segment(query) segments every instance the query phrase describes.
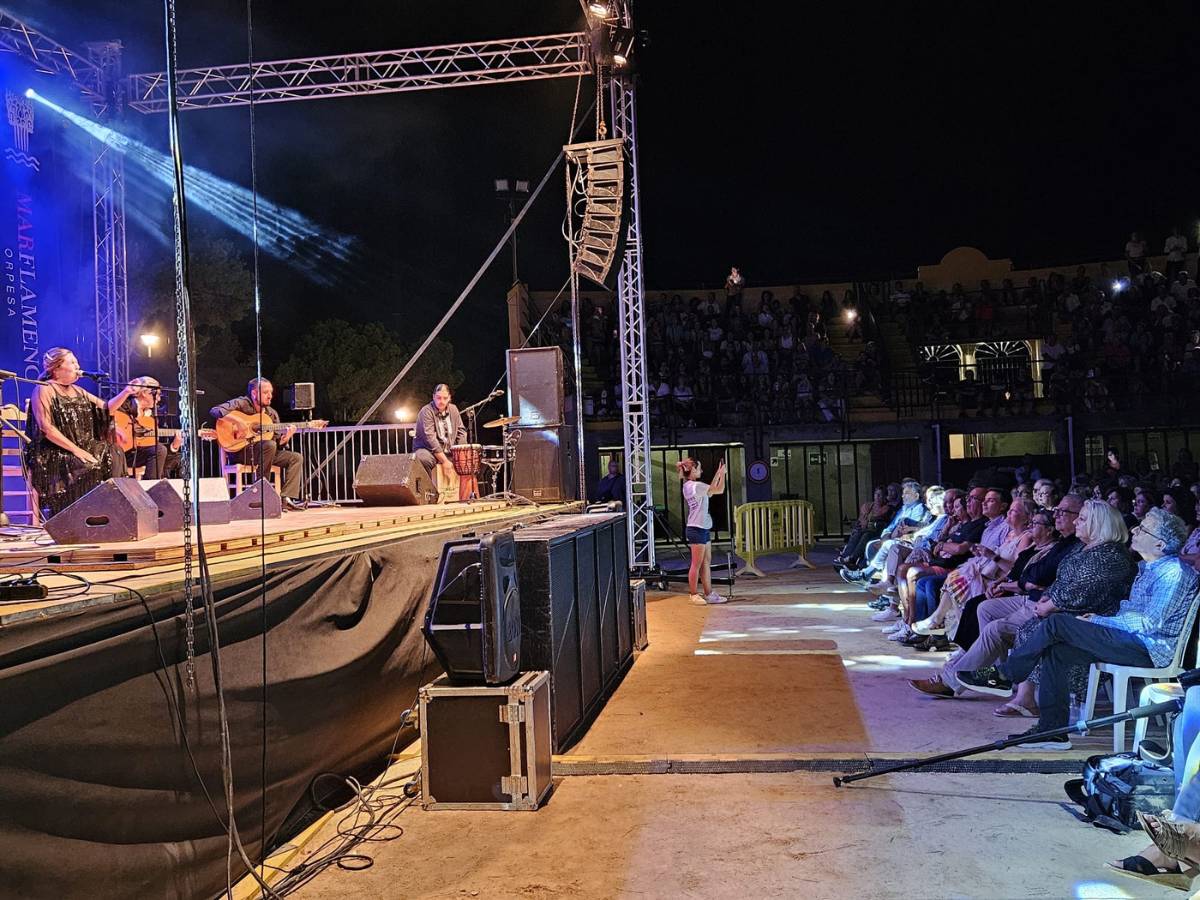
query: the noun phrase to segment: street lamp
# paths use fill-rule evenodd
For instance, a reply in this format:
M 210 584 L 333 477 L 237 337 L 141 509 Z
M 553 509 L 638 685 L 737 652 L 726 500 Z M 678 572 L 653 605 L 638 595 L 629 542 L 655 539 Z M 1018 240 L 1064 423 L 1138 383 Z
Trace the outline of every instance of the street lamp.
M 158 335 L 150 333 L 140 334 L 140 341 L 146 348 L 148 358 L 152 358 L 153 354 L 153 350 L 158 344 L 160 340 Z
M 517 212 L 527 202 L 530 191 L 530 181 L 521 179 L 498 179 L 493 180 L 497 199 L 507 203 L 507 224 L 510 225 L 515 220 Z M 519 280 L 518 271 L 517 242 L 517 234 L 515 229 L 511 237 L 512 255 L 512 284 L 517 284 Z
M 402 406 L 395 409 L 394 414 L 396 419 L 401 422 L 405 422 L 409 420 L 411 413 L 407 407 Z

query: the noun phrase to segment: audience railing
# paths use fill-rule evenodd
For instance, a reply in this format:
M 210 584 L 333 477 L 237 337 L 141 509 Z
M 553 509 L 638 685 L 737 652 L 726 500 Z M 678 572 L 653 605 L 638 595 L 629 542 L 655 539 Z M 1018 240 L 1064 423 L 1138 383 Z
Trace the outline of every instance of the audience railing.
M 807 500 L 756 502 L 739 505 L 734 512 L 734 552 L 745 561 L 744 573 L 759 576 L 764 574 L 756 565 L 756 559 L 761 556 L 794 552 L 797 557 L 789 566 L 814 568 L 813 564 L 806 558 L 814 543 L 814 507 Z

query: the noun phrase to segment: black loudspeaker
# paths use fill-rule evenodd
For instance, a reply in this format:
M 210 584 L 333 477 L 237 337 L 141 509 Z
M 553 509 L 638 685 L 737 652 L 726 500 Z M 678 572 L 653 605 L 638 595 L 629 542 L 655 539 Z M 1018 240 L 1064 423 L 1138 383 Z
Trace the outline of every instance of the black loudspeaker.
M 183 479 L 163 479 L 152 482 L 142 482 L 146 487 L 146 493 L 158 508 L 158 532 L 181 531 L 183 526 Z M 228 487 L 223 477 L 199 479 L 199 515 L 201 524 L 228 524 L 232 515 Z
M 411 454 L 387 454 L 363 457 L 355 474 L 354 488 L 357 497 L 367 506 L 404 506 L 435 503 L 437 499 L 437 491 L 423 465 Z
M 583 203 L 583 212 L 572 264 L 573 270 L 602 287 L 612 288 L 610 274 L 619 271 L 627 228 L 624 217 L 628 204 L 624 171 L 624 140 L 611 139 L 564 146 L 570 181 L 574 187 L 571 208 L 578 209 L 577 202 Z
M 520 428 L 514 459 L 510 469 L 510 491 L 537 502 L 576 500 L 578 475 L 576 459 L 575 430 L 571 425 L 548 428 Z
M 564 365 L 561 347 L 556 346 L 511 350 L 507 351 L 507 370 L 509 414 L 519 416 L 518 426 L 557 426 L 564 422 Z
M 263 518 L 280 518 L 282 514 L 282 502 L 278 492 L 269 480 L 259 479 L 240 493 L 230 501 L 230 516 L 232 521 L 253 520 Z
M 315 406 L 315 383 L 294 383 L 287 388 L 287 398 L 290 409 L 301 411 L 312 410 Z
M 619 514 L 561 515 L 518 530 L 515 534 L 522 605 L 522 668 L 550 670 L 555 752 L 562 752 L 579 738 L 619 682 L 633 657 L 633 635 L 625 517 Z
M 45 526 L 47 532 L 56 543 L 67 544 L 138 541 L 158 534 L 158 509 L 137 480 L 130 478 L 107 479 L 48 520 Z
M 516 568 L 515 547 L 512 532 L 498 532 L 478 538 L 449 542 L 444 545 L 423 628 L 424 636 L 451 680 L 458 684 L 501 684 L 516 678 L 521 668 L 521 609 Z

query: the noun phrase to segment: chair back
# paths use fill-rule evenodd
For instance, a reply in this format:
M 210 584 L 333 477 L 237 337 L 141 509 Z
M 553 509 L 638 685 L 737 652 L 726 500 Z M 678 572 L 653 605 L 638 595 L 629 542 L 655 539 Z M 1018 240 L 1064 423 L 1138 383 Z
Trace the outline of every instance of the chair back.
M 1177 669 L 1183 669 L 1185 664 L 1193 665 L 1197 657 L 1197 617 L 1200 610 L 1200 590 L 1193 597 L 1179 637 L 1174 657 L 1171 665 Z

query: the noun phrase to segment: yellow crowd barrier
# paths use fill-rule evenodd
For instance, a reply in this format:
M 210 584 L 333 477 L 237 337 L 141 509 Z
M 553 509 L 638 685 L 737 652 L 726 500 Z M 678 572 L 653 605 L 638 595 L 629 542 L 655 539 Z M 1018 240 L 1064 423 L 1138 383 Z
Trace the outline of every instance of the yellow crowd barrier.
M 758 576 L 765 574 L 755 566 L 755 559 L 760 556 L 782 553 L 797 553 L 797 558 L 791 565 L 792 569 L 801 566 L 815 568 L 806 557 L 813 544 L 814 522 L 814 509 L 810 502 L 799 500 L 756 502 L 739 505 L 735 510 L 734 544 L 736 553 L 745 560 L 746 566 L 743 572 Z

